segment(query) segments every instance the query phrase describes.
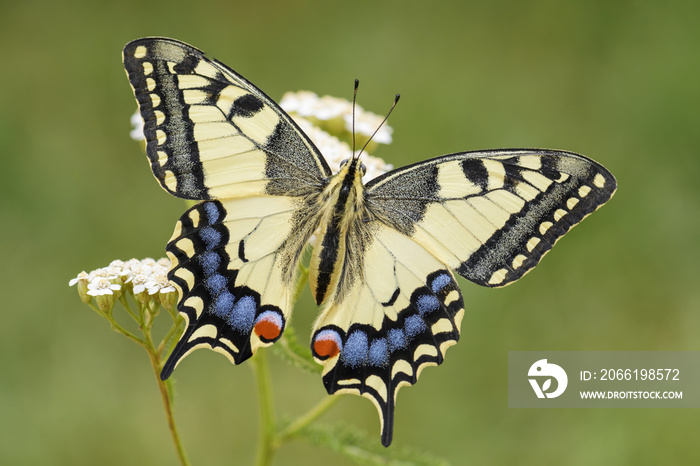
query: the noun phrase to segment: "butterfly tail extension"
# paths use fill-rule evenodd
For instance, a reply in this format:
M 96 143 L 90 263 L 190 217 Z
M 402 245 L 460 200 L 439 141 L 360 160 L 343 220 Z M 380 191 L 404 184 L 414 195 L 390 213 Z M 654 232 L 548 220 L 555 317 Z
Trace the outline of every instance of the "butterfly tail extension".
M 185 317 L 186 325 L 185 330 L 163 366 L 160 375 L 161 380 L 166 380 L 171 376 L 175 369 L 182 359 L 197 348 L 197 343 L 193 343 L 192 335 L 199 327 L 198 323 L 187 324 L 188 319 Z M 214 337 L 207 342 L 200 338 L 199 344 L 203 346 L 211 347 L 215 341 Z M 185 311 L 180 312 L 185 316 Z M 233 354 L 229 355 L 232 359 Z

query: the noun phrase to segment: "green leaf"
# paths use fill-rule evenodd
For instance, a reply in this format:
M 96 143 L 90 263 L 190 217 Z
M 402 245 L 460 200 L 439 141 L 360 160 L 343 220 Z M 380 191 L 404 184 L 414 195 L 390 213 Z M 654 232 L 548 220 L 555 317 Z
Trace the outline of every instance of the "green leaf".
M 385 449 L 380 443 L 377 437 L 368 438 L 367 434 L 354 427 L 337 424 L 327 424 L 315 423 L 307 426 L 298 432 L 297 436 L 305 439 L 314 445 L 321 446 L 346 457 L 361 465 L 402 466 L 445 466 L 450 465 L 446 460 L 410 447 L 401 447 L 393 446 Z

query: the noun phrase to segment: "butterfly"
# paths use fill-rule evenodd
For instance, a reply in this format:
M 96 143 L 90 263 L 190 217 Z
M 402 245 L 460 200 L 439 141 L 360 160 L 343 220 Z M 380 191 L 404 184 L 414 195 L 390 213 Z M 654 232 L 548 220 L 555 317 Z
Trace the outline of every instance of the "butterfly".
M 322 381 L 329 394 L 350 393 L 368 397 L 379 411 L 383 446 L 392 442 L 395 402 L 399 387 L 415 384 L 424 367 L 442 364 L 447 348 L 458 342 L 465 305 L 454 273 L 485 287 L 500 287 L 517 280 L 534 267 L 562 235 L 611 198 L 617 186 L 614 176 L 598 163 L 582 155 L 558 150 L 516 149 L 476 151 L 446 155 L 393 170 L 364 184 L 361 157 L 352 155 L 335 174 L 311 140 L 273 100 L 239 74 L 190 45 L 168 38 L 143 38 L 126 44 L 122 58 L 143 119 L 147 154 L 153 173 L 164 189 L 176 197 L 201 201 L 182 215 L 166 248 L 171 264 L 169 278 L 179 290 L 178 310 L 186 321 L 185 330 L 163 368 L 161 378 L 167 379 L 184 356 L 201 347 L 213 349 L 237 365 L 280 338 L 288 324 L 299 262 L 312 234 L 317 238 L 310 260 L 309 283 L 315 302 L 322 307 L 311 337 L 311 354 L 323 367 Z

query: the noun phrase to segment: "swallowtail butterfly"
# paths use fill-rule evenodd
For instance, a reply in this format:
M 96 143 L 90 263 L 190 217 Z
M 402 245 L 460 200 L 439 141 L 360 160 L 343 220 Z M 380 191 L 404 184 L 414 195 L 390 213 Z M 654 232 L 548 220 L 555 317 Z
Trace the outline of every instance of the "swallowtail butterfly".
M 176 197 L 201 201 L 182 215 L 166 248 L 172 263 L 169 276 L 181 293 L 178 306 L 188 325 L 160 375 L 167 379 L 181 359 L 200 346 L 216 350 L 237 365 L 280 338 L 290 317 L 298 262 L 312 234 L 318 237 L 310 259 L 310 285 L 313 296 L 322 309 L 312 331 L 311 354 L 324 367 L 322 379 L 328 393 L 353 393 L 369 398 L 379 410 L 383 445 L 391 444 L 396 395 L 401 386 L 415 384 L 424 367 L 442 364 L 447 348 L 458 342 L 464 302 L 454 272 L 482 286 L 501 287 L 518 279 L 534 267 L 561 236 L 612 197 L 617 181 L 604 167 L 584 156 L 565 151 L 522 149 L 475 151 L 446 155 L 393 170 L 363 184 L 361 161 L 354 156 L 335 174 L 312 142 L 274 101 L 242 76 L 192 46 L 167 38 L 145 38 L 128 43 L 123 52 L 124 64 L 144 121 L 147 154 L 154 174 L 164 189 Z

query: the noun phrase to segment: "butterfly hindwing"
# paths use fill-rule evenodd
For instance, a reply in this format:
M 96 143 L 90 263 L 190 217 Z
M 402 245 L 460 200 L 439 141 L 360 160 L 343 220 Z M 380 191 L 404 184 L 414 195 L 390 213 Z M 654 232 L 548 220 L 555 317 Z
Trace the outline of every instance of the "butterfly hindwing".
M 534 267 L 562 235 L 603 204 L 615 193 L 616 180 L 604 167 L 581 155 L 563 151 L 518 149 L 471 152 L 443 156 L 398 169 L 376 178 L 366 185 L 369 206 L 382 221 L 413 238 L 460 275 L 480 285 L 493 287 L 506 285 L 518 279 Z
M 236 199 L 204 201 L 186 212 L 181 218 L 167 247 L 168 256 L 171 260 L 170 280 L 180 289 L 179 309 L 186 320 L 186 329 L 163 370 L 163 377 L 167 377 L 183 357 L 196 348 L 207 347 L 223 354 L 236 364 L 248 359 L 258 347 L 269 345 L 281 336 L 291 311 L 291 291 L 295 282 L 297 261 L 310 232 L 296 229 L 292 220 L 299 212 L 295 201 L 287 197 L 258 196 Z
M 452 274 L 437 258 L 410 238 L 378 222 L 370 226 L 372 240 L 365 245 L 364 260 L 367 265 L 343 298 L 332 301 L 325 309 L 315 326 L 312 342 L 314 357 L 324 365 L 323 381 L 328 393 L 352 393 L 364 396 L 372 400 L 379 412 L 382 426 L 382 442 L 386 447 L 392 442 L 394 405 L 398 390 L 401 386 L 414 384 L 425 366 L 442 364 L 447 348 L 457 342 L 464 308 L 461 292 Z
M 200 50 L 178 41 L 162 38 L 145 38 L 126 44 L 123 54 L 124 64 L 144 121 L 144 133 L 147 143 L 147 153 L 154 174 L 164 188 L 172 194 L 189 199 L 202 199 L 236 197 L 253 194 L 298 195 L 331 174 L 329 167 L 313 144 L 275 102 L 241 76 L 218 61 L 208 59 Z

